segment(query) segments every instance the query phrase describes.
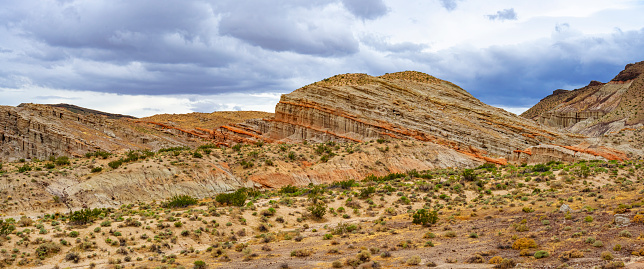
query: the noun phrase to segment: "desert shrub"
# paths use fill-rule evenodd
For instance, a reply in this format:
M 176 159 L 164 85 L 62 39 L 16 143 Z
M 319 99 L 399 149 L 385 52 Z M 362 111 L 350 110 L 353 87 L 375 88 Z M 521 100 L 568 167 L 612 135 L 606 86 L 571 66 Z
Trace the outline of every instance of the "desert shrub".
M 424 209 L 419 209 L 414 213 L 412 217 L 413 217 L 412 223 L 417 224 L 427 225 L 428 224 L 435 224 L 438 220 L 438 212 L 434 211 L 429 212 L 428 210 Z
M 421 263 L 421 259 L 418 255 L 414 255 L 407 259 L 406 263 L 409 265 L 419 265 Z
M 375 193 L 375 187 L 371 186 L 363 188 L 360 191 L 360 197 L 363 198 L 367 198 L 372 195 L 371 194 Z
M 224 193 L 217 195 L 215 199 L 218 203 L 231 205 L 236 206 L 242 206 L 244 205 L 247 198 L 246 192 L 242 190 L 238 190 L 233 193 Z
M 536 164 L 532 169 L 532 171 L 537 172 L 546 172 L 550 170 L 550 167 L 545 164 Z
M 448 231 L 444 233 L 443 236 L 445 237 L 452 238 L 456 237 L 456 232 L 454 231 Z
M 349 189 L 354 186 L 356 185 L 356 184 L 355 180 L 343 180 L 345 181 L 341 181 L 334 183 L 334 186 L 339 186 L 343 189 Z
M 207 267 L 205 262 L 201 260 L 196 260 L 198 261 L 194 261 L 193 266 L 194 264 L 193 269 L 205 269 Z
M 586 216 L 584 219 L 585 222 L 592 222 L 593 221 L 593 217 L 591 216 Z
M 495 256 L 491 258 L 488 262 L 490 264 L 500 264 L 503 260 L 503 258 L 499 256 Z
M 313 252 L 312 250 L 308 249 L 300 249 L 296 250 L 293 250 L 290 254 L 290 256 L 295 257 L 305 257 L 310 256 Z
M 97 173 L 102 171 L 103 169 L 103 168 L 99 166 L 100 167 L 96 167 L 92 168 L 91 172 L 93 173 Z
M 466 169 L 462 172 L 462 176 L 464 180 L 469 181 L 474 181 L 477 179 L 477 175 L 475 173 L 473 169 Z
M 340 235 L 347 233 L 350 233 L 358 229 L 358 226 L 354 225 L 356 224 L 339 223 L 332 231 L 333 234 Z
M 51 242 L 46 242 L 48 243 L 44 243 L 37 247 L 35 251 L 35 255 L 42 260 L 51 255 L 54 254 L 58 253 L 61 249 L 61 248 L 58 244 Z
M 314 218 L 321 219 L 326 213 L 327 208 L 326 204 L 317 203 L 317 204 L 310 206 L 307 209 L 311 214 Z
M 332 267 L 335 268 L 342 268 L 343 266 L 342 262 L 338 260 L 334 261 L 333 260 Z
M 576 258 L 580 258 L 584 257 L 584 253 L 581 251 L 574 249 L 573 250 L 562 252 L 564 253 L 560 254 L 558 258 L 562 261 L 565 262 L 571 259 Z
M 593 243 L 593 247 L 597 247 L 600 248 L 598 247 L 603 247 L 604 245 L 602 241 L 598 240 L 597 240 Z
M 123 164 L 123 160 L 121 159 L 117 160 L 116 160 L 108 163 L 108 166 L 113 169 L 117 169 L 119 167 Z
M 614 262 L 610 262 L 601 266 L 601 269 L 614 269 L 621 268 L 625 267 L 625 265 L 623 261 L 612 261 Z
M 55 163 L 58 166 L 70 165 L 71 164 L 68 157 L 66 156 L 63 156 L 56 158 Z
M 289 184 L 289 185 L 282 187 L 279 191 L 280 193 L 289 194 L 293 194 L 299 191 L 299 188 L 297 186 L 293 186 Z
M 356 256 L 356 258 L 362 262 L 366 262 L 370 260 L 371 256 L 371 255 L 370 251 L 366 250 L 361 250 Z
M 275 215 L 276 211 L 273 207 L 271 207 L 265 210 L 262 210 L 261 213 L 262 216 L 270 217 Z
M 160 149 L 157 151 L 158 153 L 169 152 L 177 152 L 185 150 L 190 150 L 190 147 L 184 146 L 180 146 L 182 147 L 172 147 Z
M 21 173 L 28 172 L 26 171 L 31 171 L 32 169 L 32 167 L 28 164 L 24 164 L 23 166 L 19 166 L 18 168 L 18 172 Z
M 164 206 L 162 207 L 171 208 L 186 207 L 192 205 L 198 204 L 198 199 L 192 197 L 188 195 L 177 195 L 172 197 L 161 205 Z
M 630 231 L 626 230 L 622 230 L 621 232 L 620 230 L 619 236 L 622 237 L 630 238 L 632 235 Z
M 536 248 L 537 246 L 536 241 L 535 243 L 534 239 L 523 238 L 519 238 L 513 243 L 512 248 L 516 250 L 526 249 L 531 248 Z
M 535 252 L 534 256 L 537 260 L 538 259 L 549 257 L 550 254 L 546 251 L 542 250 Z
M 533 208 L 529 207 L 523 207 L 522 211 L 526 213 L 531 213 L 535 211 Z
M 516 232 L 517 231 L 520 232 L 524 232 L 529 230 L 528 226 L 524 224 L 520 224 L 515 227 Z
M 501 269 L 508 269 L 513 268 L 516 266 L 516 262 L 512 259 L 503 259 L 500 263 L 494 266 L 494 268 Z
M 432 239 L 436 237 L 436 235 L 432 232 L 427 232 L 423 235 L 423 239 L 424 238 Z
M 66 254 L 65 259 L 67 261 L 72 261 L 74 263 L 78 263 L 80 259 L 80 255 L 78 253 L 74 252 L 70 252 Z
M 614 251 L 620 251 L 622 248 L 621 244 L 616 244 L 613 248 Z
M 633 218 L 632 222 L 635 223 L 644 223 L 644 215 L 638 214 L 636 214 Z
M 93 222 L 98 216 L 105 212 L 107 212 L 107 209 L 100 209 L 96 208 L 94 209 L 83 209 L 76 211 L 72 212 L 69 217 L 69 223 L 72 224 L 78 225 L 82 225 Z
M 15 230 L 15 225 L 7 221 L 0 219 L 0 236 L 5 236 L 11 233 Z
M 614 258 L 612 253 L 608 251 L 605 251 L 600 254 L 602 255 L 600 255 L 603 260 L 612 260 Z

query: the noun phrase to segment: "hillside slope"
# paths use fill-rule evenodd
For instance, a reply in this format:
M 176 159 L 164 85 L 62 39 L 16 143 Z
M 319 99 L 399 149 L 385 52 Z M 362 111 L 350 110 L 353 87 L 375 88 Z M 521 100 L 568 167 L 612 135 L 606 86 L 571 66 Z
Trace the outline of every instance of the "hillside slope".
M 608 83 L 592 82 L 587 86 L 573 91 L 557 90 L 551 95 L 543 99 L 533 107 L 525 112 L 521 116 L 532 119 L 549 126 L 563 128 L 568 131 L 591 136 L 600 136 L 610 132 L 615 132 L 625 128 L 642 126 L 644 122 L 644 62 L 630 64 Z

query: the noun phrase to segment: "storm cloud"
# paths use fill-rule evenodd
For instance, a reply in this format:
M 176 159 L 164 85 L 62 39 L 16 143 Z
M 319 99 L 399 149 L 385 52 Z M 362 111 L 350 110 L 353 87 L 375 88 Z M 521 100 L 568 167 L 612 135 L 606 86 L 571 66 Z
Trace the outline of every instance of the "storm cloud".
M 417 70 L 454 82 L 489 104 L 507 107 L 528 107 L 556 89 L 581 87 L 591 80 L 608 81 L 628 63 L 644 60 L 644 22 L 630 19 L 644 12 L 644 5 L 632 2 L 589 0 L 572 0 L 566 3 L 550 0 L 537 4 L 512 2 L 511 8 L 501 1 L 440 0 L 411 3 L 389 0 L 280 0 L 218 1 L 202 0 L 134 1 L 27 0 L 23 1 L 1 1 L 0 18 L 0 105 L 16 105 L 23 102 L 53 103 L 68 102 L 110 112 L 140 116 L 163 113 L 207 112 L 238 109 L 271 111 L 280 95 L 335 74 L 359 72 L 373 75 L 408 70 Z

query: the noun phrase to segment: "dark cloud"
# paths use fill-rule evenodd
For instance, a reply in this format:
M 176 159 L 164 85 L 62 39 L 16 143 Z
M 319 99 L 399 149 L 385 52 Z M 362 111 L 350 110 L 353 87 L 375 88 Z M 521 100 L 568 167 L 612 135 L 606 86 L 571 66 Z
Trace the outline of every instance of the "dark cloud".
M 521 107 L 530 107 L 556 89 L 565 88 L 569 90 L 587 85 L 591 80 L 609 81 L 629 63 L 644 60 L 644 28 L 637 31 L 617 31 L 610 35 L 590 37 L 586 36 L 571 38 L 554 42 L 546 41 L 508 46 L 496 46 L 481 50 L 473 50 L 469 48 L 455 48 L 434 54 L 414 55 L 417 60 L 426 64 L 427 71 L 439 77 L 453 82 L 462 87 L 487 104 Z
M 517 20 L 517 15 L 513 7 L 509 9 L 505 9 L 496 12 L 498 13 L 491 15 L 486 15 L 486 17 L 490 20 L 498 20 L 502 21 L 507 20 Z
M 281 52 L 285 51 L 318 56 L 344 56 L 358 52 L 358 43 L 349 29 L 337 20 L 342 20 L 338 14 L 319 14 L 318 10 L 328 3 L 313 3 L 309 2 L 295 3 L 290 3 L 290 8 L 286 10 L 270 1 L 255 1 L 252 9 L 242 5 L 230 7 L 231 11 L 224 15 L 220 22 L 219 33 L 242 40 L 252 45 L 273 51 Z
M 441 5 L 442 6 L 449 11 L 451 11 L 457 8 L 458 2 L 463 0 L 439 0 L 439 1 Z
M 358 18 L 370 20 L 376 19 L 383 16 L 387 14 L 389 10 L 385 4 L 382 0 L 342 0 L 342 2 L 347 9 Z
M 130 1 L 115 0 L 1 1 L 3 7 L 0 11 L 0 87 L 3 93 L 42 88 L 135 95 L 184 95 L 210 96 L 208 100 L 196 99 L 184 103 L 193 111 L 209 112 L 237 107 L 247 108 L 248 100 L 222 100 L 212 97 L 219 94 L 240 94 L 240 99 L 252 93 L 286 93 L 305 85 L 337 74 L 361 72 L 377 75 L 404 70 L 418 70 L 456 83 L 487 103 L 510 106 L 529 106 L 556 89 L 583 85 L 592 80 L 607 81 L 623 68 L 626 63 L 644 59 L 644 31 L 616 31 L 612 34 L 588 36 L 573 27 L 578 21 L 570 18 L 554 27 L 551 37 L 511 46 L 494 46 L 482 49 L 475 46 L 454 47 L 436 52 L 429 52 L 432 36 L 419 36 L 433 33 L 406 29 L 407 24 L 393 25 L 381 24 L 390 10 L 382 0 L 371 1 L 363 0 L 251 0 L 245 1 L 223 0 L 170 0 L 161 2 L 152 0 Z M 506 9 L 486 18 L 500 21 L 518 19 L 514 9 Z M 449 11 L 455 10 L 462 0 L 438 0 Z M 38 93 L 35 100 L 52 100 L 61 92 Z M 392 4 L 392 15 L 402 13 L 396 7 Z M 373 26 L 386 28 L 382 32 Z

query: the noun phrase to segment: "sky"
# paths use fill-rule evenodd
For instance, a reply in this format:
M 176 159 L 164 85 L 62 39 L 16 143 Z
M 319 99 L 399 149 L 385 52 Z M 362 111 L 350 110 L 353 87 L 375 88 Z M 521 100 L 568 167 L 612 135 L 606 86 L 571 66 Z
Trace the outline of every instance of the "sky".
M 244 0 L 91 0 L 0 0 L 0 105 L 17 105 L 21 103 L 67 103 L 104 111 L 141 117 L 164 113 L 209 112 L 227 110 L 256 110 L 272 112 L 281 95 L 334 75 L 348 73 L 366 73 L 374 76 L 408 70 L 420 71 L 457 84 L 485 103 L 519 114 L 559 88 L 570 90 L 585 86 L 592 80 L 607 82 L 628 64 L 644 60 L 644 1 L 620 0 L 497 0 Z

